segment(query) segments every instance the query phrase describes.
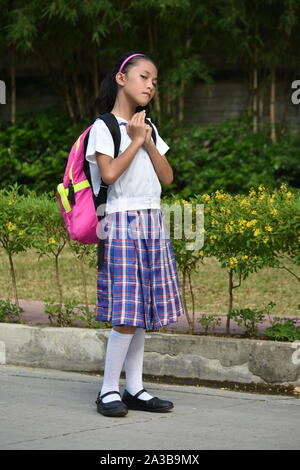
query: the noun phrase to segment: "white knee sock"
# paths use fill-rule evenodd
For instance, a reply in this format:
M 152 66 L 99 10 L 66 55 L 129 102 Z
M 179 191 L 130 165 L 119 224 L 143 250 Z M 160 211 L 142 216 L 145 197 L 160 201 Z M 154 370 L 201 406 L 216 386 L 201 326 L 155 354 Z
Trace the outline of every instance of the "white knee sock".
M 122 368 L 130 343 L 133 338 L 134 334 L 124 334 L 112 329 L 108 340 L 106 353 L 104 375 L 101 391 L 101 395 L 107 392 L 116 390 L 119 391 L 119 381 Z M 116 400 L 122 400 L 118 394 L 111 394 L 103 398 L 103 403 L 107 403 Z
M 143 328 L 136 328 L 136 330 L 129 347 L 127 353 L 125 360 L 125 365 L 126 383 L 125 388 L 131 395 L 135 395 L 139 391 L 144 388 L 143 385 L 142 376 L 144 353 L 145 331 Z M 148 400 L 154 398 L 146 392 L 144 392 L 137 398 L 144 400 Z

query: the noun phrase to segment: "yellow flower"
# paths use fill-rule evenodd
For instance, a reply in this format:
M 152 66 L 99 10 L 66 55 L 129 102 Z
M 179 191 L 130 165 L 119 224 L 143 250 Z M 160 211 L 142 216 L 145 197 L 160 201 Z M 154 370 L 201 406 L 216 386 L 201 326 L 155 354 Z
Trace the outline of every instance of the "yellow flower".
M 250 205 L 250 201 L 246 198 L 244 198 L 240 201 L 240 205 L 243 207 L 244 206 L 248 206 Z
M 8 205 L 10 205 L 14 204 L 15 201 L 13 200 L 9 200 L 8 203 Z
M 291 200 L 293 196 L 291 192 L 290 191 L 286 193 L 286 199 Z
M 243 226 L 247 224 L 247 220 L 243 219 L 239 219 L 239 224 Z
M 260 229 L 258 228 L 256 228 L 253 234 L 255 235 L 253 236 L 258 236 L 260 233 Z
M 271 215 L 276 215 L 277 213 L 277 209 L 272 208 L 270 211 Z
M 246 225 L 247 227 L 251 227 L 257 223 L 257 219 L 252 219 L 252 220 L 247 222 Z
M 263 200 L 264 199 L 266 195 L 265 194 L 261 194 L 258 199 L 261 200 Z
M 199 255 L 202 256 L 204 256 L 204 252 L 202 249 L 200 252 L 199 250 Z
M 233 231 L 232 227 L 233 226 L 229 223 L 225 225 L 225 230 L 228 234 L 228 232 L 232 232 Z
M 248 255 L 245 255 L 241 257 L 245 260 L 248 259 Z
M 266 225 L 265 228 L 266 231 L 272 231 L 273 229 L 270 225 Z
M 232 256 L 229 260 L 229 263 L 228 264 L 230 268 L 235 268 L 238 263 L 237 258 L 233 257 Z
M 55 244 L 56 242 L 56 240 L 55 239 L 51 237 L 52 238 L 49 238 L 48 242 L 51 244 Z
M 218 225 L 218 221 L 216 219 L 212 219 L 211 224 L 213 226 Z
M 258 190 L 261 191 L 265 191 L 265 187 L 263 185 L 259 185 Z
M 285 183 L 282 183 L 280 187 L 280 191 L 282 192 L 286 192 L 287 191 L 287 187 Z
M 249 191 L 249 196 L 251 197 L 255 197 L 256 195 L 256 191 L 252 189 Z
M 202 196 L 205 201 L 211 200 L 210 199 L 211 197 L 209 196 L 211 195 L 205 194 Z
M 214 244 L 217 238 L 215 235 L 211 235 L 210 238 L 210 243 L 213 244 Z
M 256 210 L 252 210 L 251 213 L 255 215 L 256 213 L 257 215 L 257 211 Z
M 22 230 L 21 231 L 20 229 L 19 234 L 21 237 L 24 233 L 24 231 Z
M 215 198 L 218 199 L 225 199 L 226 197 L 222 190 L 221 191 L 217 190 L 215 192 Z
M 16 225 L 15 225 L 11 222 L 9 221 L 6 225 L 6 226 L 9 232 L 10 231 L 16 230 Z
M 269 239 L 270 238 L 266 236 L 264 237 L 263 238 L 263 242 L 266 243 L 267 243 Z

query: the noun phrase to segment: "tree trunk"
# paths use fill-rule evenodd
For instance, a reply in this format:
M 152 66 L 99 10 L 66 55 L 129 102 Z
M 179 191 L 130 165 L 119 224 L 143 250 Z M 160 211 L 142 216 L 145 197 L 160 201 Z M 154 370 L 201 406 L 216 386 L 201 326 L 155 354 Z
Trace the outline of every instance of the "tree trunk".
M 85 273 L 84 268 L 84 263 L 82 259 L 79 260 L 80 266 L 80 268 L 83 285 L 84 289 L 85 305 L 87 309 L 88 310 L 89 310 L 88 299 L 87 290 L 87 286 Z
M 190 273 L 188 274 L 190 290 L 191 294 L 192 304 L 192 327 L 191 331 L 189 331 L 190 334 L 194 334 L 195 322 L 195 304 L 194 295 L 192 287 L 191 277 Z
M 179 107 L 178 116 L 178 121 L 181 122 L 183 121 L 184 117 L 184 94 L 185 84 L 183 79 L 182 78 L 180 85 L 180 95 L 178 99 L 178 109 Z
M 74 123 L 75 120 L 75 114 L 73 109 L 71 97 L 69 92 L 68 85 L 66 77 L 65 76 L 63 85 L 64 87 L 64 92 L 66 103 L 70 118 L 71 118 Z
M 232 310 L 233 300 L 233 270 L 231 269 L 229 269 L 228 274 L 229 274 L 228 279 L 228 284 L 229 302 L 228 313 L 227 317 L 226 328 L 226 334 L 229 335 L 230 333 L 230 319 L 229 314 L 230 314 Z
M 84 110 L 82 96 L 82 90 L 78 80 L 78 77 L 75 72 L 73 76 L 75 89 L 75 93 L 78 107 L 79 115 L 80 118 L 82 119 L 84 115 Z
M 253 126 L 253 133 L 257 133 L 258 127 L 258 71 L 257 67 L 256 54 L 255 56 L 254 68 L 253 73 L 253 106 L 252 110 Z
M 192 320 L 191 319 L 188 312 L 186 301 L 186 288 L 185 290 L 186 282 L 186 270 L 184 270 L 183 273 L 183 279 L 182 288 L 184 308 L 186 316 L 188 323 L 189 329 L 188 333 L 191 334 L 192 334 L 193 330 Z
M 15 125 L 16 119 L 16 67 L 15 63 L 16 61 L 15 53 L 15 49 L 16 48 L 12 47 L 11 52 L 11 123 Z
M 276 143 L 276 129 L 275 125 L 276 121 L 276 108 L 275 104 L 276 98 L 276 81 L 275 68 L 273 68 L 271 72 L 271 79 L 270 100 L 270 115 L 271 135 L 271 139 L 272 143 Z
M 99 93 L 99 87 L 100 89 L 99 82 L 99 77 L 98 60 L 96 53 L 94 56 L 94 72 L 93 76 L 94 90 L 94 95 L 95 99 L 98 97 Z
M 259 120 L 259 124 L 263 124 L 264 118 L 263 120 L 264 106 L 264 88 L 260 88 L 259 93 L 258 113 Z
M 59 270 L 58 259 L 58 255 L 55 255 L 55 266 L 56 276 L 57 286 L 59 297 L 59 305 L 60 309 L 58 316 L 58 322 L 60 325 L 62 318 L 62 313 L 63 297 L 63 293 L 62 286 L 60 280 Z
M 154 96 L 154 102 L 153 100 L 154 107 L 155 113 L 156 111 L 157 119 L 157 125 L 160 126 L 161 124 L 161 112 L 160 99 L 159 90 L 158 87 Z
M 8 253 L 9 261 L 11 275 L 13 288 L 14 293 L 15 301 L 19 314 L 19 319 L 20 323 L 23 323 L 24 322 L 22 310 L 21 312 L 19 302 L 17 291 L 17 289 L 16 280 L 14 267 L 13 262 L 12 255 L 9 251 Z

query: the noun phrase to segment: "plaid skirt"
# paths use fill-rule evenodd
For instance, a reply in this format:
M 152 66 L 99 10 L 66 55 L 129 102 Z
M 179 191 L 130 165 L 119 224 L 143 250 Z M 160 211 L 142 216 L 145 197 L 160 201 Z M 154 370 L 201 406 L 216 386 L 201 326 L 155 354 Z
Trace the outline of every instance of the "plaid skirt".
M 97 302 L 96 321 L 112 322 L 112 326 L 119 325 L 129 325 L 154 330 L 177 321 L 177 317 L 185 314 L 179 288 L 179 282 L 175 257 L 168 232 L 164 223 L 161 209 L 142 209 L 125 211 L 108 214 L 102 219 L 102 233 L 106 233 L 104 253 L 104 264 L 98 269 L 97 284 Z

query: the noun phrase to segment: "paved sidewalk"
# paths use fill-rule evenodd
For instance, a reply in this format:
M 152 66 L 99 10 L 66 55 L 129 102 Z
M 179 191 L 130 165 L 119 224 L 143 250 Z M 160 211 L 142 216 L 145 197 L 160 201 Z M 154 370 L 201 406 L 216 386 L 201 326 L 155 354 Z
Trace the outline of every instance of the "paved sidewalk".
M 0 369 L 0 449 L 69 450 L 125 450 L 145 450 L 169 450 L 264 449 L 271 450 L 300 449 L 300 400 L 296 398 L 270 395 L 262 395 L 201 387 L 168 385 L 143 382 L 150 394 L 174 401 L 174 409 L 167 413 L 151 413 L 130 410 L 127 416 L 120 418 L 105 417 L 98 413 L 94 402 L 102 382 L 102 377 L 85 374 L 52 370 L 2 365 Z M 124 390 L 124 380 L 120 379 L 120 392 Z
M 44 312 L 44 303 L 39 301 L 31 300 L 20 300 L 20 305 L 25 311 L 23 315 L 25 323 L 34 325 L 37 324 L 49 324 L 48 316 Z M 188 332 L 188 324 L 186 315 L 178 318 L 178 322 L 169 325 L 165 328 L 170 331 L 186 333 Z M 223 318 L 220 327 L 215 328 L 215 333 L 220 333 L 222 334 L 226 332 L 226 314 L 219 314 L 215 314 Z M 240 327 L 231 319 L 231 333 L 234 334 L 240 335 L 244 333 L 244 329 Z M 195 333 L 203 332 L 203 328 L 196 319 L 203 313 L 209 314 L 207 312 L 195 312 Z M 258 326 L 259 330 L 259 335 L 263 335 L 264 330 L 271 324 L 267 321 Z M 288 318 L 296 318 L 296 316 L 279 315 Z M 79 326 L 83 324 L 81 321 L 74 323 Z M 298 316 L 299 321 L 300 323 L 300 316 Z

